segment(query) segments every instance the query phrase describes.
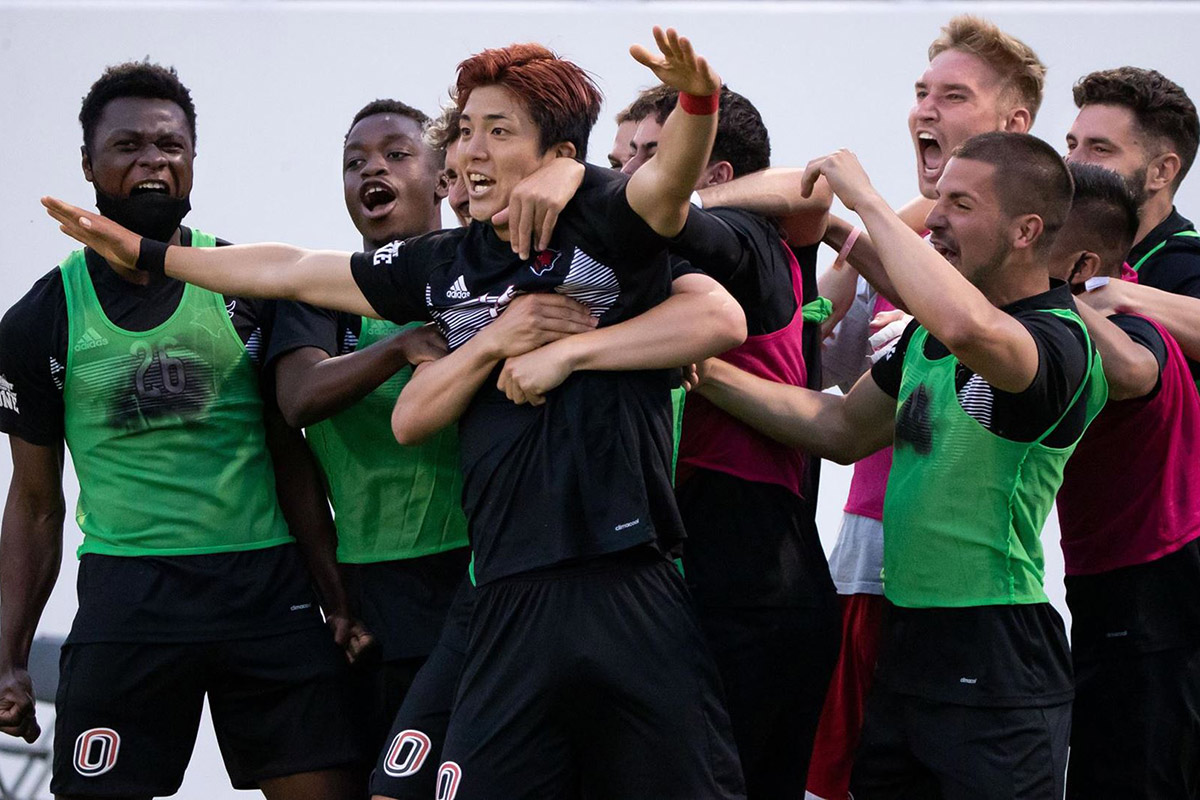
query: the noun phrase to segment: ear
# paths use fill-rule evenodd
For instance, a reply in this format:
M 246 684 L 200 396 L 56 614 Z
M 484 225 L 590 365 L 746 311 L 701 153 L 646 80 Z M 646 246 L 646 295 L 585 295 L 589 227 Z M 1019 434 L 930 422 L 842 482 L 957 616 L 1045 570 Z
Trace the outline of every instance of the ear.
M 1010 111 L 1005 121 L 1004 129 L 1006 132 L 1019 133 L 1028 133 L 1032 126 L 1032 115 L 1028 109 L 1024 107 L 1017 107 Z
M 1153 158 L 1147 168 L 1146 191 L 1152 193 L 1170 189 L 1179 173 L 1181 166 L 1181 160 L 1175 152 L 1168 152 Z
M 1088 251 L 1080 251 L 1076 256 L 1068 282 L 1073 286 L 1077 285 L 1082 286 L 1086 281 L 1100 273 L 1102 266 L 1102 259 L 1098 254 Z
M 446 172 L 443 170 L 439 172 L 434 189 L 434 195 L 435 205 L 448 196 L 450 186 L 450 182 Z
M 1011 239 L 1014 249 L 1022 249 L 1031 248 L 1036 245 L 1044 230 L 1044 223 L 1041 217 L 1035 214 L 1027 214 L 1016 218 L 1011 229 Z
M 81 145 L 81 166 L 86 181 L 93 182 L 93 175 L 92 166 L 86 145 Z
M 576 158 L 577 152 L 574 144 L 570 142 L 561 142 L 553 147 L 552 151 L 555 157 Z
M 733 179 L 734 173 L 732 165 L 727 161 L 716 161 L 710 163 L 702 173 L 696 187 L 698 189 L 729 182 Z

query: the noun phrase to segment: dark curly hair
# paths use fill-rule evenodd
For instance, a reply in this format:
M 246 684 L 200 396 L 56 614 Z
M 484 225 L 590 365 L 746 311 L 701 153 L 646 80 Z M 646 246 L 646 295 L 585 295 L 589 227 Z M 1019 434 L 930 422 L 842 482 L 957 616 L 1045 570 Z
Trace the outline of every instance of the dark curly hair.
M 196 112 L 190 92 L 181 82 L 174 67 L 164 67 L 146 60 L 126 62 L 107 67 L 99 79 L 92 85 L 82 101 L 79 118 L 83 131 L 84 147 L 90 146 L 100 118 L 107 104 L 115 99 L 129 97 L 169 100 L 183 109 L 194 146 L 196 138 Z
M 1194 162 L 1200 137 L 1200 120 L 1195 106 L 1184 89 L 1155 70 L 1125 66 L 1113 69 L 1093 72 L 1079 79 L 1073 88 L 1074 101 L 1078 108 L 1093 104 L 1112 105 L 1129 109 L 1143 133 L 1166 143 L 1180 157 L 1181 167 L 1171 189 L 1176 190 Z
M 400 101 L 392 99 L 376 99 L 363 107 L 356 113 L 344 137 L 344 143 L 348 140 L 349 134 L 358 123 L 368 117 L 383 114 L 392 114 L 409 118 L 413 120 L 423 129 L 430 123 L 430 118 L 423 112 Z
M 758 110 L 746 97 L 723 86 L 720 93 L 718 126 L 709 162 L 728 161 L 732 167 L 734 176 L 738 177 L 767 168 L 770 164 L 771 148 L 768 131 Z M 660 124 L 664 123 L 678 102 L 678 90 L 661 85 L 644 91 L 630 108 L 646 103 L 652 104 L 654 117 Z M 652 113 L 648 111 L 644 116 L 649 117 Z

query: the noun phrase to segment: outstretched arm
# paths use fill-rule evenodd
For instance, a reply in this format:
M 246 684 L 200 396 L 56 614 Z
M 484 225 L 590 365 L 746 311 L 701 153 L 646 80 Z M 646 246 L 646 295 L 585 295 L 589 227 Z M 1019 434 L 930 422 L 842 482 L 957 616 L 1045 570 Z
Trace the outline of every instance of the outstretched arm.
M 797 168 L 768 168 L 723 183 L 701 188 L 698 193 L 705 208 L 733 207 L 778 219 L 792 246 L 804 246 L 821 241 L 830 218 L 829 212 L 833 195 L 826 181 L 820 180 L 808 196 L 801 195 L 801 179 L 805 170 Z
M 545 394 L 563 383 L 573 372 L 583 370 L 625 370 L 656 369 L 684 366 L 735 347 L 744 341 L 746 334 L 745 316 L 737 302 L 713 279 L 699 273 L 683 275 L 673 281 L 672 296 L 657 306 L 633 318 L 614 325 L 570 336 L 525 354 L 507 359 L 497 387 L 516 403 L 544 404 Z
M 590 330 L 597 324 L 584 306 L 564 296 L 552 293 L 522 295 L 514 299 L 498 318 L 449 355 L 418 367 L 398 398 L 392 417 L 393 434 L 402 445 L 416 444 L 456 421 L 465 411 L 476 393 L 499 362 L 511 356 L 520 355 L 566 336 Z
M 895 401 L 880 389 L 870 374 L 863 375 L 847 395 L 842 396 L 766 380 L 717 359 L 708 359 L 699 370 L 699 393 L 723 410 L 776 441 L 843 464 L 853 463 L 891 443 L 894 425 Z
M 1010 392 L 1022 392 L 1031 385 L 1039 365 L 1039 352 L 1034 338 L 1020 321 L 996 308 L 978 289 L 915 233 L 885 202 L 871 184 L 854 154 L 844 150 L 810 163 L 805 176 L 806 186 L 823 174 L 847 208 L 859 214 L 880 256 L 886 272 L 907 310 L 963 363 L 996 388 Z
M 1111 280 L 1104 286 L 1079 296 L 1079 300 L 1105 315 L 1116 313 L 1134 313 L 1153 318 L 1163 326 L 1179 344 L 1185 355 L 1194 362 L 1200 362 L 1200 299 L 1194 297 L 1167 292 L 1144 285 L 1117 280 Z
M 213 248 L 166 247 L 164 258 L 161 243 L 147 241 L 107 218 L 46 196 L 42 202 L 63 232 L 95 250 L 116 269 L 162 269 L 167 275 L 226 295 L 299 300 L 320 306 L 378 318 L 378 314 L 363 295 L 351 273 L 350 253 L 306 250 L 282 244 L 258 244 Z
M 65 503 L 61 488 L 63 457 L 62 441 L 55 446 L 33 445 L 16 436 L 9 436 L 14 467 L 0 534 L 0 731 L 33 742 L 41 735 L 35 714 L 34 690 L 28 672 L 29 651 L 42 612 L 56 581 L 61 561 Z
M 638 44 L 629 49 L 634 58 L 652 70 L 662 82 L 679 90 L 680 100 L 663 125 L 656 154 L 631 177 L 626 187 L 626 197 L 631 208 L 659 235 L 669 237 L 677 236 L 685 223 L 692 193 L 708 161 L 717 126 L 716 97 L 721 87 L 721 80 L 704 59 L 695 54 L 689 41 L 669 28 L 664 32 L 656 26 L 653 33 L 662 56 L 657 56 Z M 694 108 L 692 114 L 684 108 L 690 104 L 689 94 L 693 98 L 712 99 L 712 108 Z

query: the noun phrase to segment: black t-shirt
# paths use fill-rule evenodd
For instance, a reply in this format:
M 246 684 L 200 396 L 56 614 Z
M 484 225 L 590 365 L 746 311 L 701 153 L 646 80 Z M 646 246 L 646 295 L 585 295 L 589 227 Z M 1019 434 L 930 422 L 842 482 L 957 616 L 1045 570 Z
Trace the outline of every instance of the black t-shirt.
M 1166 342 L 1155 326 L 1147 319 L 1141 316 L 1128 314 L 1115 314 L 1108 317 L 1109 321 L 1124 332 L 1133 341 L 1150 351 L 1157 361 L 1159 378 L 1153 390 L 1148 394 L 1140 398 L 1134 398 L 1143 402 L 1153 398 L 1157 394 L 1161 384 L 1161 377 L 1169 356 Z
M 1040 706 L 1060 703 L 1073 696 L 1070 655 L 1062 619 L 1048 603 L 1021 605 L 997 605 L 962 608 L 902 608 L 890 605 L 882 633 L 877 679 L 895 691 L 939 701 L 974 706 Z M 997 436 L 1021 442 L 1034 441 L 1058 422 L 1044 442 L 1051 447 L 1068 446 L 1082 434 L 1086 421 L 1086 392 L 1070 404 L 1087 370 L 1087 341 L 1082 327 L 1038 309 L 1075 307 L 1068 286 L 1055 281 L 1050 290 L 1002 307 L 1025 326 L 1037 343 L 1040 365 L 1031 385 L 1024 392 L 1010 393 L 993 388 L 961 363 L 957 366 L 956 383 L 959 401 L 964 411 Z M 911 322 L 895 349 L 872 368 L 872 377 L 885 393 L 898 397 L 904 355 L 917 325 Z M 926 339 L 925 355 L 933 360 L 950 354 L 946 347 L 931 336 Z
M 720 283 L 738 302 L 746 314 L 748 335 L 754 336 L 772 333 L 785 327 L 792 321 L 797 309 L 789 261 L 781 234 L 773 222 L 756 214 L 732 208 L 700 209 L 692 206 L 683 231 L 671 243 L 672 251 L 690 261 L 705 273 Z M 802 265 L 806 259 L 814 263 L 818 246 L 813 245 L 793 251 Z
M 684 535 L 669 480 L 672 460 L 671 370 L 575 373 L 547 396 L 545 406 L 515 406 L 495 387 L 494 376 L 484 382 L 459 422 L 464 498 L 480 585 L 512 574 L 624 550 L 653 541 L 665 553 Z M 476 222 L 467 228 L 429 234 L 352 257 L 352 272 L 366 298 L 380 315 L 397 323 L 433 319 L 454 350 L 496 318 L 519 293 L 557 291 L 587 304 L 603 327 L 640 314 L 669 296 L 671 279 L 665 244 L 629 206 L 625 196 L 625 177 L 590 166 L 591 178 L 562 212 L 549 249 L 522 261 L 489 225 Z
M 1195 225 L 1173 208 L 1171 214 L 1132 248 L 1128 258 L 1128 264 L 1135 265 L 1161 244 L 1161 248 L 1155 251 L 1138 269 L 1138 283 L 1172 293 L 1200 298 L 1200 238 L 1176 236 L 1178 232 L 1195 230 Z M 1188 359 L 1193 379 L 1200 380 L 1200 362 Z
M 131 558 L 91 554 L 81 560 L 78 581 L 80 608 L 71 636 L 73 641 L 195 640 L 268 634 L 321 622 L 309 580 L 291 547 L 197 556 Z M 0 407 L 0 430 L 38 446 L 55 446 L 64 439 L 63 383 L 69 334 L 65 291 L 60 270 L 56 267 L 38 281 L 0 320 L 0 377 L 12 384 L 16 408 Z M 114 324 L 131 331 L 146 331 L 168 320 L 179 304 L 185 283 L 161 276 L 142 286 L 123 280 L 99 255 L 88 249 L 84 257 L 102 309 Z M 256 368 L 268 343 L 275 312 L 274 301 L 227 297 L 225 307 Z M 191 229 L 181 227 L 181 244 L 191 244 Z

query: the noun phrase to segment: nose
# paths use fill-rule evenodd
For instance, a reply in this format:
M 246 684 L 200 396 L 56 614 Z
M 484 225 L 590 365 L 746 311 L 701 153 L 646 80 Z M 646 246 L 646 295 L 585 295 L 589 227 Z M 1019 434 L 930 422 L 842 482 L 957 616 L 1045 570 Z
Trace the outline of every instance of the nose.
M 142 148 L 138 154 L 138 165 L 148 167 L 154 169 L 165 166 L 168 162 L 166 154 L 156 145 L 152 143 L 148 143 Z
M 364 177 L 384 174 L 388 171 L 386 159 L 380 154 L 377 153 L 370 156 L 364 160 L 360 173 Z
M 460 164 L 464 164 L 474 160 L 484 160 L 487 156 L 487 149 L 484 135 L 475 135 L 462 138 L 459 145 L 458 154 L 460 160 Z
M 925 97 L 917 99 L 915 103 L 914 112 L 917 119 L 922 120 L 934 120 L 937 116 L 937 108 L 932 94 L 927 94 Z

